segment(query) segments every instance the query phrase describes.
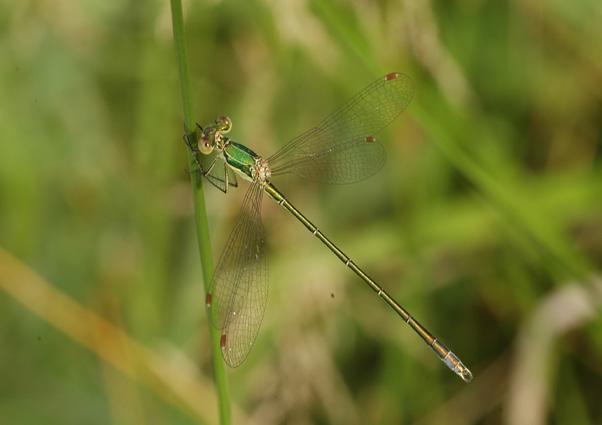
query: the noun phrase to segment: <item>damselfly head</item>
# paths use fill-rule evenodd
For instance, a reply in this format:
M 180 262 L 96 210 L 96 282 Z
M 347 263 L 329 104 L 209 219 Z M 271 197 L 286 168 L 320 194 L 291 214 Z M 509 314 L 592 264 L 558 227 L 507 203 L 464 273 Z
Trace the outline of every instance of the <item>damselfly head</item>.
M 225 148 L 227 140 L 222 136 L 230 131 L 232 127 L 231 118 L 223 116 L 216 119 L 214 123 L 206 126 L 204 128 L 200 128 L 200 132 L 198 140 L 198 148 L 201 153 L 205 155 L 208 155 L 212 153 L 214 149 L 221 151 Z

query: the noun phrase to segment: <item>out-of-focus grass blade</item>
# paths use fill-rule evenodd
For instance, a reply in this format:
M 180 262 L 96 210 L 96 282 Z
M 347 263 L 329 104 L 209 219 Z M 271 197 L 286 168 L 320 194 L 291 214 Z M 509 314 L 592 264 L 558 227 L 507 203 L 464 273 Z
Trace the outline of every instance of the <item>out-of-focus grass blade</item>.
M 495 177 L 481 164 L 465 151 L 457 141 L 454 129 L 445 128 L 432 117 L 436 116 L 425 111 L 431 110 L 418 101 L 413 105 L 412 112 L 432 140 L 458 171 L 466 177 L 492 204 L 501 215 L 508 220 L 511 225 L 522 233 L 525 239 L 529 240 L 542 255 L 544 260 L 543 266 L 554 276 L 564 275 L 573 277 L 581 281 L 587 280 L 588 271 L 592 269 L 587 262 L 566 239 L 559 229 L 555 228 L 546 218 L 546 212 L 536 209 L 536 205 L 528 199 L 521 198 L 521 190 L 503 176 Z
M 171 362 L 136 341 L 124 331 L 83 306 L 42 278 L 8 252 L 0 248 L 0 288 L 21 303 L 26 308 L 75 341 L 93 352 L 101 359 L 134 380 L 141 382 L 167 402 L 175 405 L 203 423 L 218 423 L 216 396 L 209 381 L 201 376 L 190 377 L 187 370 L 174 367 Z

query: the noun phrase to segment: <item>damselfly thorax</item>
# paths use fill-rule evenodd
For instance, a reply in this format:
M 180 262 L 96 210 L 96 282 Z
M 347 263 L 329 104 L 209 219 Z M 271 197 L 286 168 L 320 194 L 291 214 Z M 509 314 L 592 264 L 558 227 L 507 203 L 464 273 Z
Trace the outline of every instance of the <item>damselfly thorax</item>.
M 232 120 L 228 117 L 219 117 L 214 123 L 204 127 L 198 126 L 200 132 L 199 134 L 196 148 L 199 153 L 203 155 L 210 155 L 216 152 L 215 161 L 211 165 L 213 168 L 219 158 L 230 169 L 245 180 L 252 182 L 256 181 L 262 184 L 266 183 L 271 175 L 270 167 L 267 160 L 246 146 L 235 142 L 224 135 L 230 131 L 232 127 Z

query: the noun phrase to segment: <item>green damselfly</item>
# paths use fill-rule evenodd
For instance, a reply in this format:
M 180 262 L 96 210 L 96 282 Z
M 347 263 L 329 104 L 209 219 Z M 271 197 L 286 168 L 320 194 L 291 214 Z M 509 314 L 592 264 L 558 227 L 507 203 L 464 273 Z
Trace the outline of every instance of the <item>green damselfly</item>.
M 264 192 L 296 218 L 379 296 L 415 331 L 449 368 L 468 383 L 472 378 L 472 374 L 459 358 L 414 318 L 294 206 L 272 183 L 272 177 L 287 174 L 332 183 L 350 183 L 364 179 L 376 173 L 384 164 L 386 156 L 384 148 L 374 136 L 406 109 L 413 96 L 413 85 L 410 78 L 400 73 L 390 73 L 372 83 L 316 126 L 292 140 L 269 158 L 262 157 L 244 145 L 237 143 L 225 136 L 231 129 L 232 123 L 228 117 L 220 117 L 212 124 L 202 128 L 197 123 L 198 131 L 185 137 L 201 173 L 212 184 L 224 192 L 231 186 L 237 187 L 236 175 L 252 183 L 244 196 L 241 214 L 227 242 L 206 295 L 206 304 L 211 324 L 221 331 L 220 343 L 224 359 L 229 366 L 236 367 L 244 361 L 251 349 L 257 336 L 267 303 L 268 291 L 264 233 L 260 215 L 262 196 Z

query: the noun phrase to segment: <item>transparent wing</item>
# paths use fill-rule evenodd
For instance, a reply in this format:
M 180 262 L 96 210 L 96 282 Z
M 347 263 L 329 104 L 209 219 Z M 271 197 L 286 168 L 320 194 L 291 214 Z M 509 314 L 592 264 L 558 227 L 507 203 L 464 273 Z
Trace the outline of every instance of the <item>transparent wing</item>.
M 206 301 L 209 318 L 213 326 L 221 330 L 221 346 L 224 359 L 229 366 L 238 367 L 247 356 L 257 336 L 264 313 L 267 301 L 268 287 L 264 232 L 260 216 L 263 190 L 259 184 L 255 183 L 250 186 L 245 195 L 240 217 L 230 236 L 220 259 L 208 292 Z
M 231 169 L 224 164 L 216 164 L 213 170 L 208 174 L 204 176 L 211 184 L 223 192 L 227 192 L 226 180 L 226 172 L 228 176 L 228 186 L 233 187 L 238 187 L 237 179 L 236 176 Z
M 233 171 L 214 155 L 213 156 L 201 155 L 200 153 L 195 156 L 198 167 L 197 171 L 203 174 L 206 179 L 214 186 L 223 192 L 227 192 L 227 186 L 236 187 L 238 186 L 236 176 Z M 208 174 L 203 173 L 211 168 Z M 226 186 L 226 173 L 228 178 L 227 179 L 228 183 Z M 217 158 L 217 163 L 213 164 L 216 160 Z
M 268 159 L 272 175 L 293 174 L 303 178 L 314 179 L 330 183 L 349 183 L 361 180 L 375 174 L 384 164 L 386 157 L 385 149 L 374 136 L 406 109 L 413 96 L 413 83 L 409 77 L 400 73 L 390 73 L 372 83 L 356 95 L 337 111 L 330 115 L 316 127 L 295 138 Z

